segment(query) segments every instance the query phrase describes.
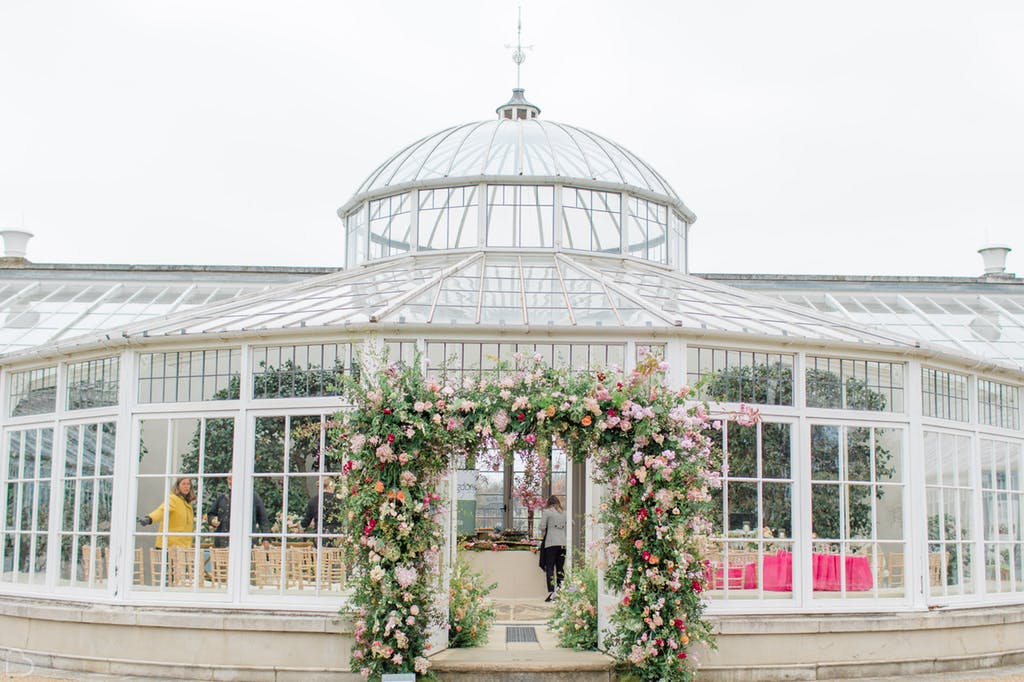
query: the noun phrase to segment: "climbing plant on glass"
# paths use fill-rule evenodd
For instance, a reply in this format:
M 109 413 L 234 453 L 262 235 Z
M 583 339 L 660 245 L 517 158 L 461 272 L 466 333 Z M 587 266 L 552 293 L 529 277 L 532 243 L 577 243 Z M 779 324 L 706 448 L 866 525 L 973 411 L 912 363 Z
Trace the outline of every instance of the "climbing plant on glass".
M 713 427 L 703 405 L 689 402 L 687 391 L 671 391 L 657 377 L 667 368 L 653 358 L 644 359 L 630 376 L 554 369 L 516 355 L 514 365 L 495 375 L 453 383 L 428 381 L 416 368 L 391 367 L 346 382 L 346 394 L 354 408 L 338 416 L 331 443 L 345 454 L 348 495 L 345 510 L 354 591 L 351 602 L 356 618 L 352 668 L 374 678 L 388 672 L 428 672 L 428 632 L 446 621 L 433 607 L 442 544 L 440 483 L 452 456 L 471 457 L 483 449 L 495 449 L 507 458 L 555 442 L 577 461 L 592 458 L 596 480 L 606 487 L 599 518 L 604 527 L 605 586 L 620 597 L 606 637 L 607 651 L 628 664 L 634 675 L 645 680 L 691 680 L 695 672 L 686 651 L 696 642 L 712 642 L 711 628 L 703 618 L 702 592 L 706 574 L 700 550 L 711 525 L 706 518 L 711 489 L 720 485 L 719 466 L 708 433 Z M 755 417 L 749 411 L 740 417 L 748 422 Z

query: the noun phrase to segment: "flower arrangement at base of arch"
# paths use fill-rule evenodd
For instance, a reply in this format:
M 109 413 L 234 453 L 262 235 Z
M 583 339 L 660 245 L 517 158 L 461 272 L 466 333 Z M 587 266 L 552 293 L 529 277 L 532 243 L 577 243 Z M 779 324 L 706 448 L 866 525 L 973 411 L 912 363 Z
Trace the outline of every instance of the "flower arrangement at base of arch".
M 607 535 L 600 544 L 606 589 L 619 596 L 604 642 L 608 652 L 628 665 L 631 675 L 644 680 L 692 680 L 695 666 L 687 651 L 698 642 L 714 643 L 710 627 L 703 618 L 705 569 L 700 550 L 711 528 L 707 516 L 711 488 L 721 485 L 720 469 L 708 432 L 715 427 L 703 405 L 690 402 L 688 389 L 671 391 L 658 380 L 666 365 L 648 355 L 629 376 L 556 369 L 515 357 L 516 363 L 484 378 L 434 382 L 423 377 L 418 369 L 396 367 L 346 383 L 354 409 L 342 416 L 332 442 L 345 451 L 349 491 L 345 511 L 350 542 L 356 640 L 351 667 L 375 678 L 384 672 L 427 672 L 428 629 L 445 625 L 433 605 L 442 540 L 439 487 L 451 457 L 496 451 L 508 461 L 517 453 L 545 451 L 554 442 L 576 460 L 592 459 L 595 479 L 606 487 L 598 515 Z M 743 410 L 742 419 L 757 418 L 751 410 Z

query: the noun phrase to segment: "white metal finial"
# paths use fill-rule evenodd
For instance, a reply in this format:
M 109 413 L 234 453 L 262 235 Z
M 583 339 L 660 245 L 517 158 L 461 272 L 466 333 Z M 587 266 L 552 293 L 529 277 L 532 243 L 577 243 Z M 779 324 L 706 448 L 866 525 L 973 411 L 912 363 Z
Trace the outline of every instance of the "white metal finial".
M 516 88 L 520 88 L 521 65 L 525 60 L 526 56 L 524 50 L 528 49 L 532 49 L 532 45 L 523 46 L 521 40 L 521 5 L 518 10 L 517 33 L 517 42 L 515 46 L 508 44 L 504 46 L 513 50 L 512 57 L 516 67 Z

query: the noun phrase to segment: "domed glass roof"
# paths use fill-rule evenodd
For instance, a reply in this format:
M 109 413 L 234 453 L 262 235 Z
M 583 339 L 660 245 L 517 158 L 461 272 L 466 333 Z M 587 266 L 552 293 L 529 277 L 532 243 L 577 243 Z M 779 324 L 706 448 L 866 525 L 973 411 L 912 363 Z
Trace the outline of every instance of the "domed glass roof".
M 626 185 L 665 196 L 682 205 L 681 200 L 665 179 L 639 157 L 611 140 L 576 126 L 533 118 L 526 120 L 497 119 L 454 126 L 423 138 L 396 153 L 370 174 L 356 192 L 356 197 L 411 183 L 468 177 L 523 176 L 575 179 Z

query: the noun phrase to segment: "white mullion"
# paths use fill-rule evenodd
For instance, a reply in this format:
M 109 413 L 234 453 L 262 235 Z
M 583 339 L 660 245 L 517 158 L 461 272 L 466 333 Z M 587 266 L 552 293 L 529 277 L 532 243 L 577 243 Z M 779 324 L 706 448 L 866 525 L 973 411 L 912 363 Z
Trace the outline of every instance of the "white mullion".
M 71 502 L 73 506 L 71 527 L 67 530 L 71 540 L 72 553 L 71 562 L 71 584 L 77 586 L 78 555 L 80 551 L 80 539 L 78 531 L 81 519 L 81 501 L 83 489 L 82 472 L 82 465 L 85 449 L 85 430 L 82 424 L 75 424 L 64 428 L 72 428 L 77 430 L 75 460 L 74 469 L 71 473 L 74 491 Z M 64 470 L 62 478 L 62 487 L 61 496 L 63 500 L 63 487 L 66 483 L 67 470 Z M 63 519 L 63 515 L 57 518 Z
M 63 487 L 61 487 L 59 496 L 54 494 L 59 471 L 63 464 L 58 459 L 60 436 L 60 421 L 55 419 L 49 424 L 53 431 L 50 442 L 50 477 L 49 484 L 50 490 L 48 527 L 43 530 L 46 537 L 46 562 L 47 568 L 44 583 L 49 591 L 54 589 L 60 577 L 60 504 L 63 499 Z M 62 405 L 60 401 L 63 366 L 57 366 L 57 409 Z M 47 427 L 42 427 L 36 436 L 38 449 L 41 455 L 43 444 L 43 430 Z M 41 481 L 37 475 L 36 482 L 37 492 Z M 39 461 L 36 466 L 41 470 L 43 462 Z M 32 525 L 35 526 L 35 518 Z M 32 527 L 38 532 L 38 528 Z
M 478 209 L 477 230 L 477 244 L 478 248 L 487 247 L 487 229 L 489 220 L 488 209 L 489 201 L 487 192 L 488 186 L 484 183 L 477 184 L 479 196 L 477 200 Z
M 811 580 L 813 543 L 811 538 L 812 528 L 812 508 L 811 454 L 810 450 L 811 436 L 811 421 L 805 411 L 805 386 L 806 354 L 802 351 L 794 354 L 793 381 L 793 402 L 798 411 L 794 432 L 791 436 L 791 443 L 795 457 L 790 462 L 795 463 L 793 500 L 796 507 L 793 511 L 792 579 L 793 597 L 796 607 L 801 610 L 812 602 Z
M 115 420 L 115 441 L 112 484 L 113 496 L 111 514 L 109 575 L 107 584 L 108 596 L 115 598 L 128 593 L 133 582 L 134 570 L 134 506 L 137 502 L 137 458 L 133 456 L 133 443 L 139 442 L 139 432 L 132 417 L 132 408 L 137 402 L 136 363 L 137 357 L 134 352 L 126 350 L 121 353 L 119 364 L 119 396 L 118 413 Z
M 170 493 L 167 484 L 172 478 L 171 469 L 174 427 L 175 419 L 167 419 L 167 432 L 165 438 L 165 459 L 160 487 L 163 504 L 163 518 L 161 522 L 159 536 L 161 540 L 160 556 L 161 560 L 160 565 L 162 567 L 159 586 L 161 591 L 166 591 L 169 574 L 169 556 L 168 537 Z
M 904 512 L 903 536 L 904 555 L 910 554 L 913 558 L 910 568 L 922 571 L 916 574 L 913 569 L 909 576 L 920 575 L 924 578 L 928 576 L 927 536 L 927 494 L 925 482 L 925 464 L 922 457 L 910 457 L 909 453 L 924 453 L 922 390 L 922 367 L 918 360 L 910 360 L 905 373 L 905 409 L 908 421 L 907 433 L 903 438 L 902 462 L 904 475 L 901 485 L 905 493 L 905 510 L 912 510 L 910 514 Z M 912 590 L 903 596 L 914 606 L 920 608 L 928 603 L 928 590 L 922 579 L 918 583 L 919 589 Z M 904 589 L 907 590 L 910 584 L 907 578 L 907 566 L 905 561 L 905 574 Z
M 192 492 L 195 497 L 195 505 L 200 513 L 194 515 L 193 523 L 190 532 L 194 550 L 193 555 L 193 580 L 190 591 L 198 593 L 198 587 L 203 584 L 204 579 L 199 567 L 204 566 L 202 559 L 203 552 L 201 531 L 202 523 L 202 501 L 204 497 L 206 467 L 205 462 L 206 441 L 208 420 L 204 417 L 199 417 L 200 443 L 195 481 L 192 485 Z M 179 475 L 185 472 L 177 472 L 175 478 Z
M 410 215 L 409 240 L 409 252 L 413 253 L 419 251 L 419 189 L 413 189 L 408 194 L 411 204 L 409 208 Z
M 0 430 L 0 480 L 0 507 L 6 510 L 10 508 L 7 493 L 9 478 L 9 460 L 10 448 L 9 444 L 10 432 L 7 428 Z M 6 512 L 2 520 L 0 520 L 0 572 L 2 572 L 2 567 L 6 565 L 6 556 L 4 536 L 10 529 L 6 528 Z M 6 390 L 6 373 L 0 368 L 0 393 Z M 0 410 L 6 410 L 5 402 L 0 397 Z M 7 412 L 0 412 L 1 415 Z
M 62 452 L 61 443 L 61 417 L 67 408 L 67 366 L 63 363 L 57 363 L 56 374 L 55 414 L 51 425 L 52 431 L 50 453 L 50 473 L 49 486 L 50 490 L 48 528 L 44 533 L 47 540 L 47 569 L 44 582 L 49 590 L 53 590 L 58 582 L 60 570 L 60 513 L 63 496 L 63 488 L 58 496 L 55 492 L 56 485 L 59 480 L 58 475 L 63 466 L 57 454 Z M 42 446 L 42 431 L 37 438 L 40 454 Z M 77 533 L 77 523 L 72 531 Z M 41 462 L 37 462 L 37 467 L 41 468 Z M 37 491 L 39 486 L 39 479 L 37 478 Z
M 24 506 L 23 495 L 24 488 L 25 430 L 20 430 L 19 435 L 19 462 L 17 476 L 17 481 L 15 485 L 15 512 L 11 531 L 16 540 L 13 550 L 12 571 L 12 578 L 15 583 L 20 583 L 19 568 L 21 561 L 21 549 L 23 544 L 21 526 L 21 518 Z
M 553 187 L 553 239 L 552 246 L 557 251 L 562 249 L 563 245 L 563 232 L 564 228 L 563 223 L 563 185 L 556 183 Z
M 233 482 L 230 492 L 230 528 L 228 534 L 228 597 L 231 602 L 238 603 L 245 601 L 249 585 L 248 579 L 252 557 L 251 551 L 245 551 L 252 545 L 243 541 L 244 536 L 251 525 L 246 525 L 248 516 L 252 513 L 252 499 L 255 480 L 249 463 L 254 461 L 254 445 L 250 448 L 248 433 L 255 433 L 254 417 L 250 417 L 254 402 L 254 350 L 251 344 L 243 343 L 240 353 L 240 409 L 234 414 L 233 443 L 233 453 L 231 471 Z M 242 515 L 241 523 L 237 523 L 238 515 Z M 236 486 L 235 481 L 242 484 Z
M 628 255 L 628 239 L 630 212 L 629 204 L 632 197 L 629 193 L 623 193 L 620 208 L 620 236 L 619 251 L 620 255 Z

